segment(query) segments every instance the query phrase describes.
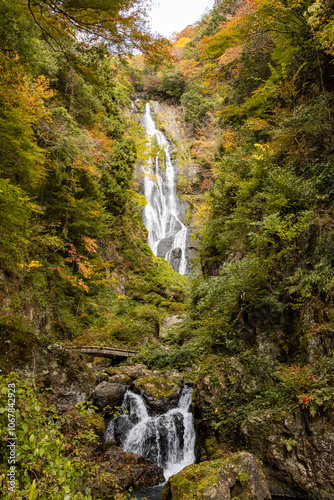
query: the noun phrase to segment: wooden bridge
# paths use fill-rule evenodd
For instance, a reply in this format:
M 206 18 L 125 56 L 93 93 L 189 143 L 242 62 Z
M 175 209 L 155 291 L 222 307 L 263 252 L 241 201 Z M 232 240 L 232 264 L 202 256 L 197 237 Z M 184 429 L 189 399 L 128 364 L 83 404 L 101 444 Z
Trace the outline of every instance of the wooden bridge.
M 70 347 L 70 349 L 84 354 L 96 357 L 102 357 L 111 359 L 115 360 L 119 360 L 134 356 L 140 353 L 138 352 L 140 351 L 121 349 L 110 347 L 88 346 L 81 347 Z

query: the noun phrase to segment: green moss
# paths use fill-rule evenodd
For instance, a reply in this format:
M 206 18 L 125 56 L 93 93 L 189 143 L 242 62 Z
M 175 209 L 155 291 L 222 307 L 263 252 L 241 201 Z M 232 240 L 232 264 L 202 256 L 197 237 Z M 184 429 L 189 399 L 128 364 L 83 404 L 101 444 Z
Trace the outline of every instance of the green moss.
M 173 492 L 173 500 L 192 500 L 195 498 L 203 499 L 203 490 L 214 484 L 218 479 L 219 471 L 221 467 L 221 461 L 216 461 L 214 462 L 206 462 L 196 465 L 191 465 L 182 470 L 181 472 L 171 477 L 168 484 L 164 487 L 162 494 L 162 500 L 169 500 L 168 491 L 169 486 Z
M 194 500 L 194 498 L 201 500 L 204 498 L 203 494 L 204 490 L 217 484 L 220 471 L 226 466 L 231 465 L 235 466 L 237 474 L 236 478 L 236 482 L 243 486 L 248 480 L 248 473 L 241 468 L 238 463 L 239 452 L 217 460 L 205 462 L 187 467 L 177 474 L 171 477 L 162 492 L 162 500 L 170 500 L 169 491 L 173 491 L 173 500 Z
M 167 398 L 173 395 L 177 390 L 179 386 L 179 382 L 175 379 L 163 377 L 140 377 L 134 383 L 136 388 L 141 388 L 152 395 L 156 399 Z
M 222 455 L 222 450 L 219 444 L 214 436 L 210 436 L 212 437 L 206 437 L 205 442 L 205 451 L 206 449 L 207 457 L 211 460 L 213 460 L 220 459 Z

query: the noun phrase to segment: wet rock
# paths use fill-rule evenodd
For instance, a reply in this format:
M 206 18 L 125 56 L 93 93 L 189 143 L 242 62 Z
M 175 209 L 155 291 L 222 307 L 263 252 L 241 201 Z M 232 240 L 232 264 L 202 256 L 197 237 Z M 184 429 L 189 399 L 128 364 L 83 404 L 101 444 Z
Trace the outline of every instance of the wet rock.
M 164 238 L 160 240 L 157 249 L 157 256 L 160 257 L 164 258 L 168 251 L 170 251 L 172 246 L 173 240 L 174 239 L 171 235 L 171 237 Z M 181 225 L 180 228 L 181 230 Z
M 181 259 L 182 253 L 182 249 L 178 247 L 172 250 L 172 258 L 175 259 Z
M 136 454 L 125 452 L 120 448 L 116 446 L 112 446 L 105 454 L 105 458 L 109 461 L 103 463 L 103 470 L 105 471 L 114 473 L 117 478 L 117 484 L 123 488 L 135 487 L 142 488 L 156 485 L 164 481 L 163 469 L 157 465 L 141 456 Z
M 135 393 L 140 394 L 144 397 L 146 404 L 149 410 L 154 413 L 165 413 L 171 408 L 177 407 L 178 400 L 181 392 L 181 384 L 179 378 L 162 376 L 160 377 L 150 376 L 148 377 L 141 377 L 135 380 L 133 390 Z
M 124 396 L 127 386 L 123 383 L 119 382 L 115 383 L 109 382 L 104 381 L 96 387 L 92 396 L 93 404 L 99 408 L 100 412 L 108 407 L 112 408 L 116 406 L 121 406 L 123 401 Z
M 223 459 L 212 461 L 186 467 L 182 472 L 171 477 L 166 484 L 162 493 L 162 500 L 192 500 L 196 498 L 199 500 L 231 500 L 236 497 L 239 500 L 270 500 L 271 496 L 268 486 L 265 480 L 261 465 L 255 457 L 249 453 L 237 453 L 228 455 Z
M 134 424 L 134 423 L 138 423 L 139 419 L 135 422 L 129 419 L 124 415 L 120 415 L 119 417 L 114 420 L 113 433 L 112 439 L 109 440 L 115 440 L 116 444 L 120 446 L 122 446 L 124 443 L 130 431 Z
M 182 255 L 182 249 L 178 247 L 173 249 L 170 256 L 170 263 L 174 270 L 178 271 L 179 268 Z

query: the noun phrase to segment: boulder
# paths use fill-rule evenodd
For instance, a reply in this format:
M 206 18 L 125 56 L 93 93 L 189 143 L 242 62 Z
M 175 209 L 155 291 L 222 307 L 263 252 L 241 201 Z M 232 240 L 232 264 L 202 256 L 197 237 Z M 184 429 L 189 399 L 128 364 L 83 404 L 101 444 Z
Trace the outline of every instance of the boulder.
M 152 373 L 151 372 L 147 367 L 146 365 L 138 364 L 139 365 L 131 366 L 125 366 L 113 368 L 108 368 L 110 369 L 105 370 L 109 375 L 113 376 L 121 373 L 126 375 L 132 379 L 133 380 L 144 376 L 148 376 Z
M 181 379 L 178 377 L 154 376 L 152 375 L 148 377 L 141 377 L 135 380 L 134 384 L 133 391 L 143 396 L 147 406 L 150 411 L 158 414 L 167 412 L 168 410 L 177 406 L 178 401 L 181 391 Z
M 105 454 L 105 458 L 109 461 L 103 463 L 103 470 L 106 472 L 112 472 L 117 479 L 117 484 L 123 488 L 135 487 L 139 488 L 143 488 L 156 485 L 164 481 L 163 469 L 157 465 L 141 456 L 141 455 L 125 452 L 120 448 L 116 446 L 112 446 Z
M 179 473 L 170 478 L 163 489 L 161 499 L 164 500 L 192 500 L 195 498 L 199 500 L 231 500 L 236 497 L 239 500 L 271 500 L 271 495 L 269 489 L 264 477 L 260 462 L 252 455 L 248 453 L 241 452 L 228 455 L 222 459 L 188 466 Z
M 120 382 L 108 382 L 104 381 L 96 387 L 92 396 L 93 404 L 101 411 L 109 407 L 121 406 L 123 401 L 124 395 L 126 391 L 127 387 L 124 383 Z
M 118 373 L 114 375 L 110 377 L 109 376 L 107 381 L 113 383 L 121 383 L 127 385 L 131 384 L 132 383 L 132 379 L 127 375 L 124 373 Z

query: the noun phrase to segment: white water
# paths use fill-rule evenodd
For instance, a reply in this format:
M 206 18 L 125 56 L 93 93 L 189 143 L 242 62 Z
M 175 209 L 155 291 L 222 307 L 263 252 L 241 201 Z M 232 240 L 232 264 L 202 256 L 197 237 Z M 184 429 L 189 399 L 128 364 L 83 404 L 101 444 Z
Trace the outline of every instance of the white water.
M 165 479 L 180 471 L 185 467 L 195 462 L 195 433 L 193 416 L 190 409 L 192 389 L 186 387 L 182 391 L 177 408 L 172 409 L 162 415 L 154 417 L 149 415 L 143 397 L 130 391 L 126 393 L 123 404 L 123 414 L 120 418 L 122 421 L 121 426 L 124 430 L 125 437 L 121 448 L 125 451 L 139 454 L 163 467 Z M 110 428 L 115 424 L 111 422 L 106 435 L 114 430 Z
M 147 102 L 143 119 L 145 128 L 147 134 L 155 139 L 158 145 L 163 148 L 165 156 L 165 167 L 160 166 L 160 159 L 158 155 L 154 161 L 147 164 L 144 170 L 144 192 L 147 202 L 148 202 L 144 210 L 144 221 L 149 233 L 148 241 L 153 253 L 157 256 L 165 258 L 180 274 L 187 274 L 186 244 L 187 240 L 187 227 L 180 221 L 180 201 L 175 189 L 175 174 L 173 165 L 171 160 L 168 141 L 163 133 L 157 130 L 154 122 L 152 118 L 149 104 Z M 178 265 L 176 264 L 172 254 L 173 249 L 178 249 L 181 254 Z

